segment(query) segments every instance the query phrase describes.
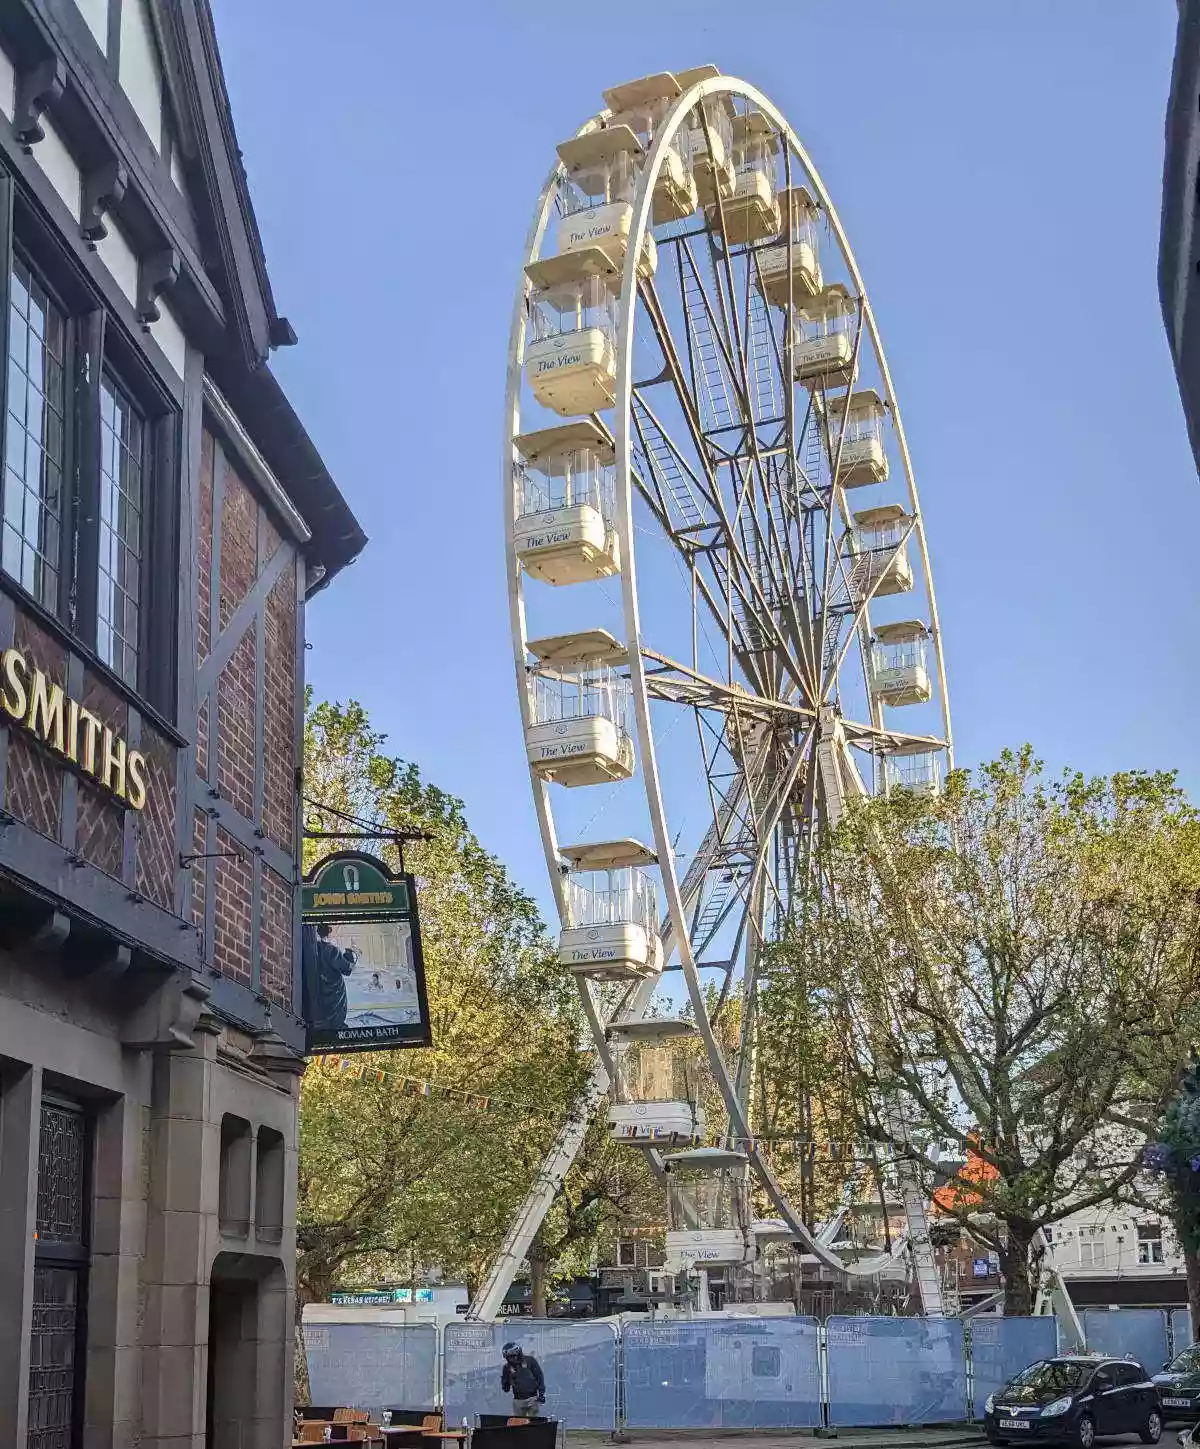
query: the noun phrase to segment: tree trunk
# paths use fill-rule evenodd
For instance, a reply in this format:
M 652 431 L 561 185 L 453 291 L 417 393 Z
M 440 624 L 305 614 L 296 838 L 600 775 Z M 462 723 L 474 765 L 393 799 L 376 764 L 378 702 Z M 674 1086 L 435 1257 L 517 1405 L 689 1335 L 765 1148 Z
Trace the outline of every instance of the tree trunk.
M 528 1259 L 530 1270 L 531 1294 L 531 1315 L 536 1318 L 545 1318 L 547 1314 L 547 1266 L 546 1255 L 539 1245 L 534 1244 L 529 1250 Z
M 1004 1316 L 1026 1316 L 1033 1312 L 1033 1288 L 1030 1272 L 1030 1247 L 1036 1228 L 1028 1219 L 1007 1219 L 1004 1240 L 1000 1249 L 1000 1261 L 1004 1284 Z
M 1189 1312 L 1193 1342 L 1200 1342 L 1200 1254 L 1182 1244 L 1185 1266 Z
M 294 1379 L 295 1401 L 296 1405 L 307 1405 L 311 1402 L 306 1350 L 304 1344 L 302 1324 L 304 1306 L 309 1303 L 329 1301 L 337 1268 L 312 1255 L 301 1253 L 298 1264 L 295 1297 L 294 1348 Z

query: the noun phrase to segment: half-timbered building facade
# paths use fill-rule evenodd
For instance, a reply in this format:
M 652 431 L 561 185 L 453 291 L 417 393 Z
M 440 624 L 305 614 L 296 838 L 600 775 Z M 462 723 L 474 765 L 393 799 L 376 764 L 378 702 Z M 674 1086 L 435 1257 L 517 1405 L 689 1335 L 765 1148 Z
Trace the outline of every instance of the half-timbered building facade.
M 296 342 L 275 306 L 238 148 L 207 0 L 5 0 L 0 6 L 0 1117 L 0 1447 L 271 1445 L 290 1439 L 297 1087 L 304 1047 L 298 964 L 299 767 L 306 603 L 362 548 L 365 538 L 267 364 L 271 349 Z

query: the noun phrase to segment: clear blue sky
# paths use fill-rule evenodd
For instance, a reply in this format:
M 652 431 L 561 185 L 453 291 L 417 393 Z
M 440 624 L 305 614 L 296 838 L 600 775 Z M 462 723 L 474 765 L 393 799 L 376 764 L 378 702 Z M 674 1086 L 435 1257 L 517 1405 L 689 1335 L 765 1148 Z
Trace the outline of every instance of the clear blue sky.
M 555 146 L 599 106 L 603 87 L 647 73 L 711 62 L 762 87 L 790 118 L 828 184 L 863 269 L 881 327 L 917 470 L 946 645 L 958 760 L 966 765 L 1028 738 L 1049 761 L 1083 768 L 1174 767 L 1200 797 L 1196 718 L 1200 575 L 1189 540 L 1199 536 L 1200 497 L 1160 318 L 1155 284 L 1163 125 L 1177 8 L 1170 0 L 802 0 L 769 0 L 757 6 L 673 0 L 587 6 L 504 3 L 410 4 L 397 0 L 213 0 L 233 106 L 279 306 L 301 338 L 273 364 L 372 541 L 365 554 L 309 611 L 309 678 L 320 695 L 361 699 L 396 751 L 465 801 L 473 828 L 540 900 L 548 899 L 514 700 L 504 581 L 499 453 L 507 330 L 526 227 Z

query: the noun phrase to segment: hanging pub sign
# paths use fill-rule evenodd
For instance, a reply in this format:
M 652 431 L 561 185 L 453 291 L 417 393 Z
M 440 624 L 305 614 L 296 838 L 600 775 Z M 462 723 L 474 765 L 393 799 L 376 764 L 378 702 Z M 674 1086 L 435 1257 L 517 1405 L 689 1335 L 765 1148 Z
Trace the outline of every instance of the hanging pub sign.
M 356 1052 L 431 1045 L 431 1034 L 413 876 L 393 873 L 381 860 L 355 850 L 326 857 L 306 876 L 302 886 L 303 993 L 308 1054 Z

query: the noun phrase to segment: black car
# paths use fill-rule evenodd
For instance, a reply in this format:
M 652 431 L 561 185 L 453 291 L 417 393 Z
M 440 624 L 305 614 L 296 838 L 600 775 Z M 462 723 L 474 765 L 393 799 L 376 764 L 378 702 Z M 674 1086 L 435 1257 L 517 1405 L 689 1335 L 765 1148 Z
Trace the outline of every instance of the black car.
M 1159 1390 L 1166 1420 L 1200 1420 L 1200 1345 L 1192 1345 L 1179 1353 L 1153 1379 Z
M 1156 1444 L 1162 1436 L 1163 1412 L 1158 1389 L 1140 1364 L 1127 1359 L 1080 1355 L 1041 1360 L 1029 1366 L 986 1401 L 984 1424 L 986 1438 L 995 1445 L 1033 1439 L 1071 1444 L 1078 1449 L 1091 1449 L 1096 1438 L 1137 1432 L 1145 1444 Z

